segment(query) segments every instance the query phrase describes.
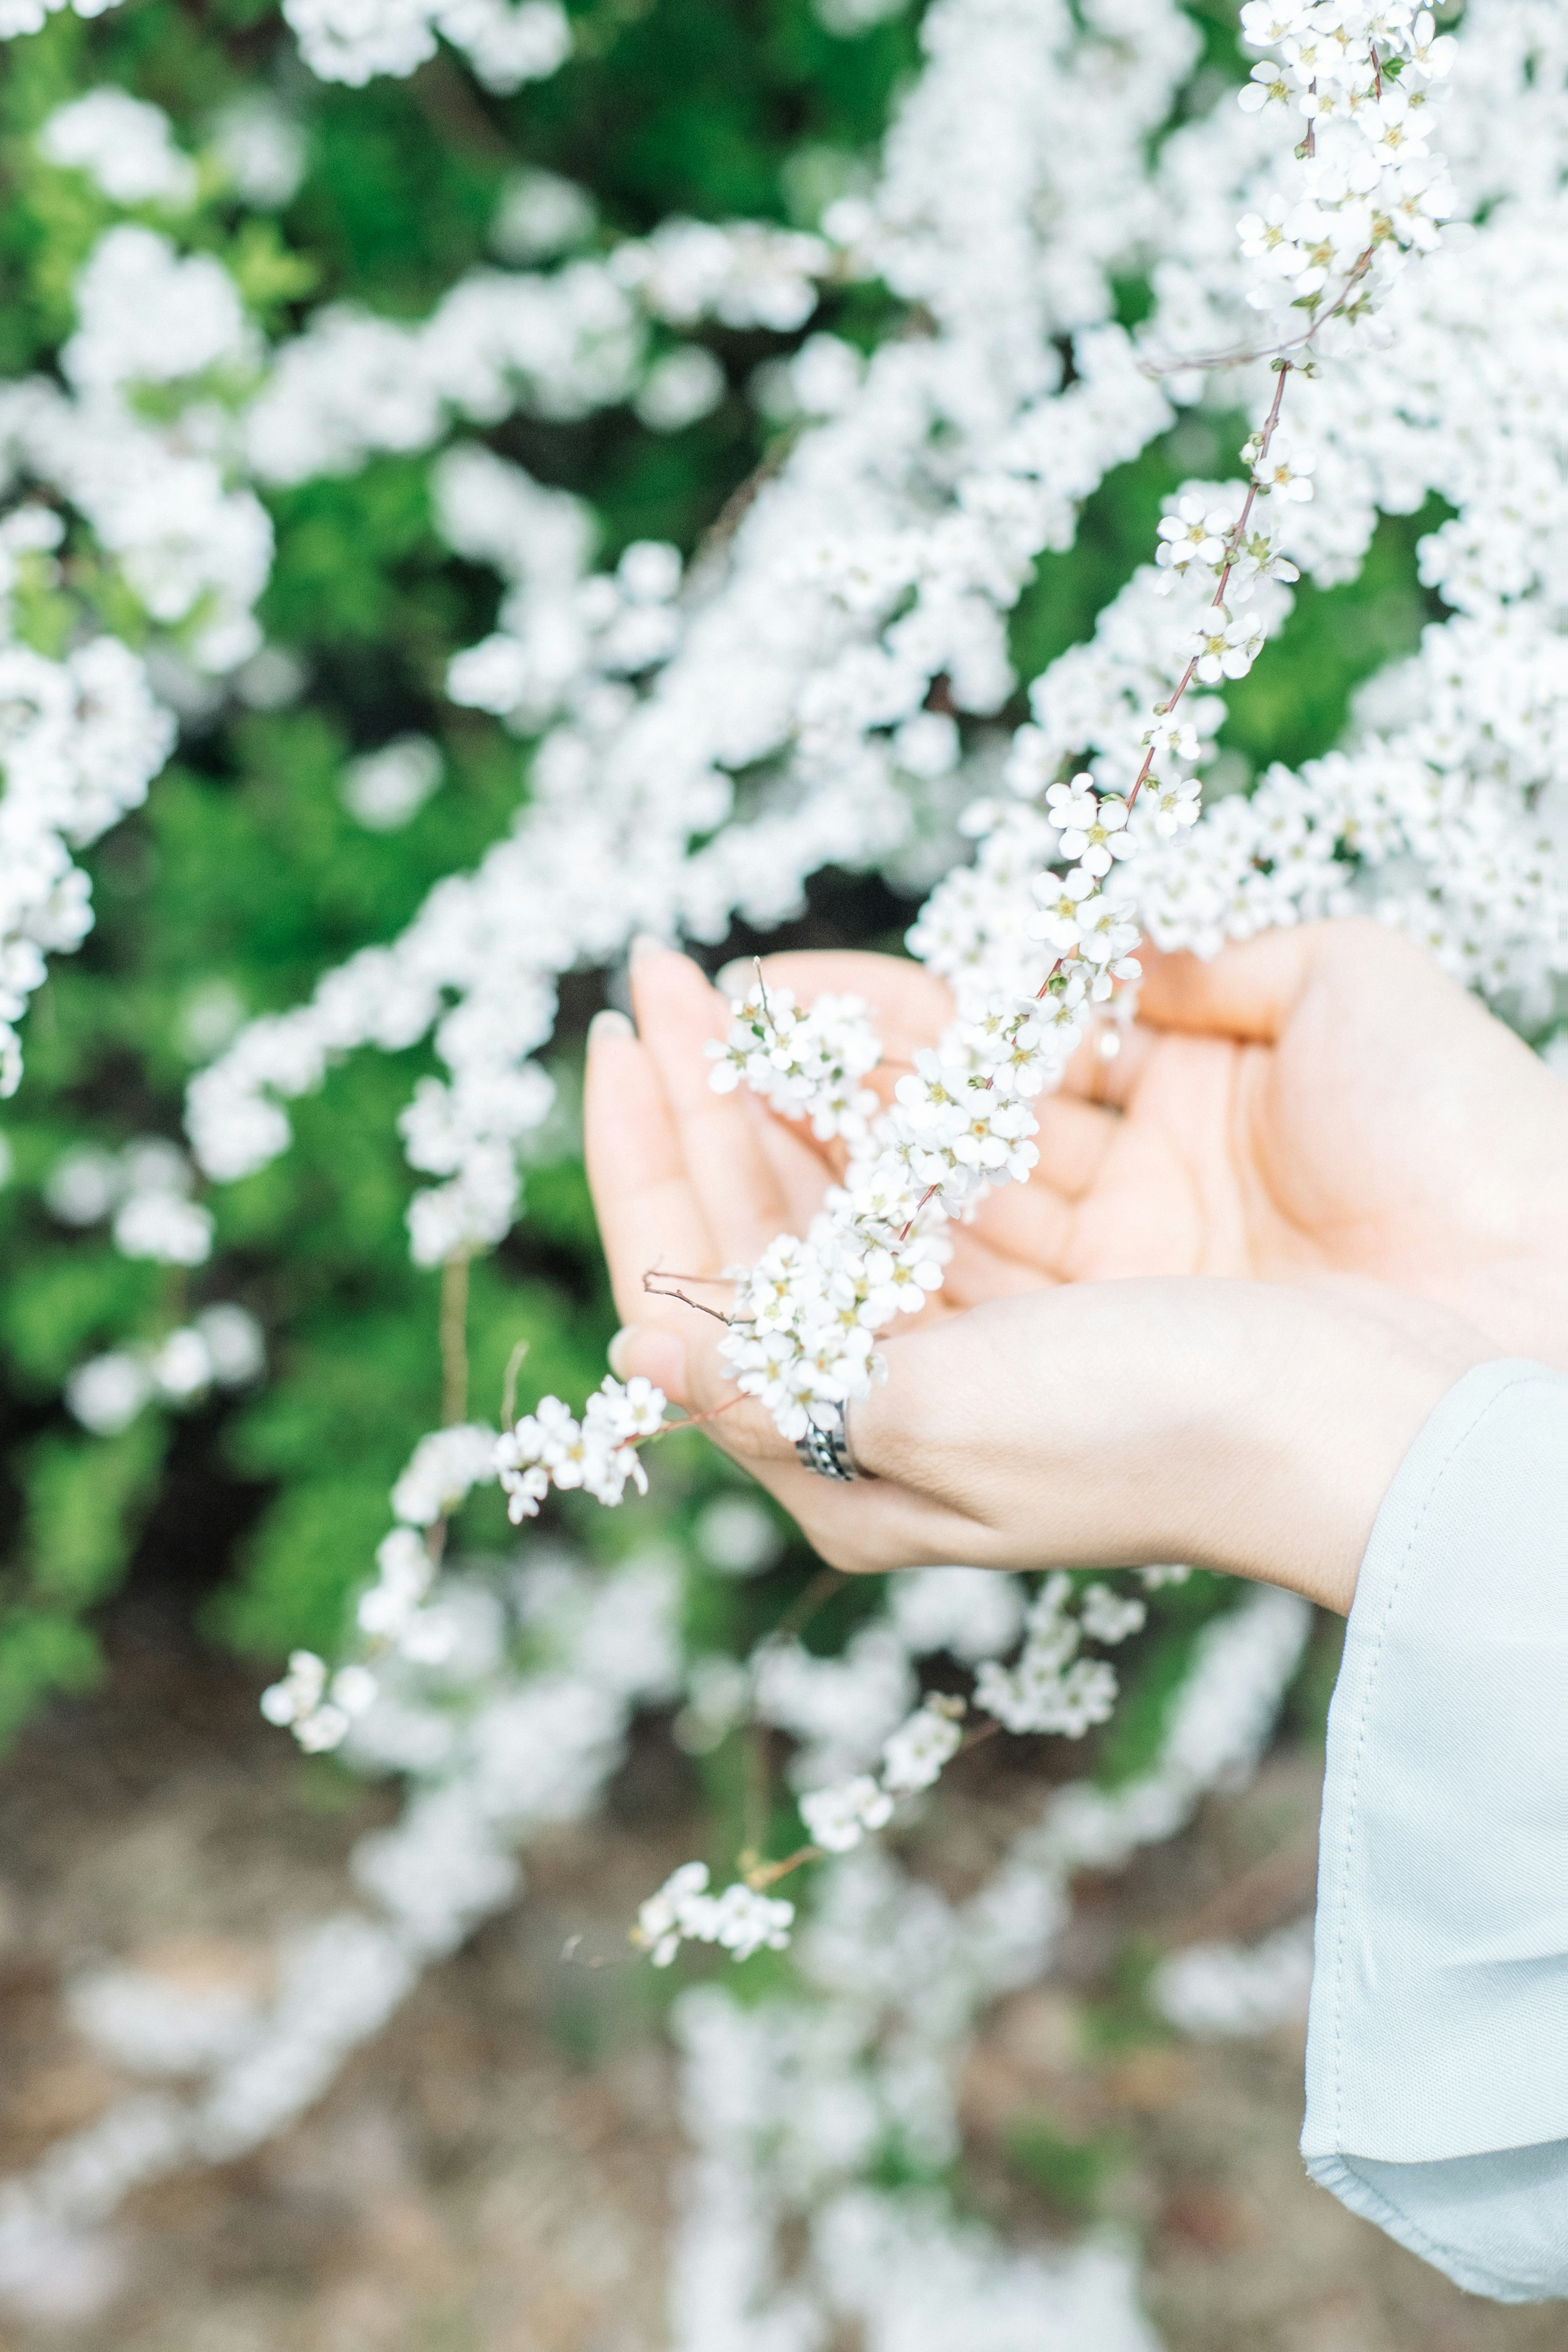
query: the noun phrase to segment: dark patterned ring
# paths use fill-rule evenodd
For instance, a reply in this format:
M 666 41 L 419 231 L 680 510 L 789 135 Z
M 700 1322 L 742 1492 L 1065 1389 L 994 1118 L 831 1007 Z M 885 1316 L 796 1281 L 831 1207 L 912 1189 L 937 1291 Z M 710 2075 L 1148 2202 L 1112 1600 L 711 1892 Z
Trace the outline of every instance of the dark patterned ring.
M 805 1434 L 796 1441 L 796 1451 L 804 1465 L 818 1475 L 847 1482 L 864 1476 L 850 1454 L 844 1410 L 837 1404 L 819 1403 L 813 1409 L 816 1416 L 808 1424 Z

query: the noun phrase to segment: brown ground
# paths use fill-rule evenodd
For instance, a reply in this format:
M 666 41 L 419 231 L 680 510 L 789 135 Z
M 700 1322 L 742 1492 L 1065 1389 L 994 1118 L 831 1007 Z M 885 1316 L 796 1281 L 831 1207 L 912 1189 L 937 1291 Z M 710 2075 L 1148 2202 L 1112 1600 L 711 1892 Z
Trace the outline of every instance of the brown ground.
M 172 2181 L 134 2200 L 121 2232 L 126 2285 L 107 2314 L 74 2329 L 0 2323 L 2 2352 L 663 2352 L 661 2245 L 673 2163 L 672 2079 L 640 1971 L 562 1968 L 567 1933 L 613 1934 L 679 1841 L 679 1824 L 644 1814 L 562 1836 L 531 1860 L 528 1896 L 426 1983 L 303 2123 L 250 2161 Z M 1302 2035 L 1198 2047 L 1152 2032 L 1136 1996 L 1137 1956 L 1197 1936 L 1253 1936 L 1300 1914 L 1310 1898 L 1316 1773 L 1310 1754 L 1284 1749 L 1244 1797 L 1215 1801 L 1190 1836 L 1145 1856 L 1125 1878 L 1085 1887 L 1058 1979 L 1005 2002 L 989 2021 L 963 2082 L 973 2192 L 982 2208 L 1024 2237 L 1103 2215 L 1133 2228 L 1146 2246 L 1148 2307 L 1171 2352 L 1568 2352 L 1568 2305 L 1504 2310 L 1468 2298 L 1306 2182 L 1297 2157 Z M 0 1774 L 0 2180 L 125 2087 L 61 2023 L 54 1991 L 59 1968 L 93 1951 L 147 1956 L 194 1979 L 257 1970 L 279 1920 L 324 1912 L 347 1896 L 342 1860 L 356 1834 L 389 1811 L 388 1796 L 300 1761 L 257 1719 L 251 1685 L 129 1632 L 106 1689 L 36 1727 Z M 948 1875 L 994 1838 L 987 1813 L 1008 1791 L 956 1799 L 942 1831 Z M 1020 2167 L 1017 2135 L 1043 2125 L 1068 2162 Z

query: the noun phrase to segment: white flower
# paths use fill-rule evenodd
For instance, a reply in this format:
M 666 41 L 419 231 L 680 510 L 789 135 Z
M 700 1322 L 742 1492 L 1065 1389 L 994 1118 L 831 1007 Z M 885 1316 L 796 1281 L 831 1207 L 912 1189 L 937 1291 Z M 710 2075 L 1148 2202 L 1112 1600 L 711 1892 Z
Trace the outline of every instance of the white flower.
M 1277 430 L 1266 456 L 1258 457 L 1252 467 L 1253 478 L 1262 492 L 1278 494 L 1294 502 L 1309 502 L 1314 494 L 1311 478 L 1316 467 L 1316 454 L 1294 441 L 1290 436 Z
M 1138 803 L 1140 811 L 1148 811 L 1148 820 L 1161 839 L 1171 840 L 1182 830 L 1195 824 L 1201 813 L 1201 794 L 1198 778 L 1178 776 L 1164 778 L 1152 772 L 1145 781 Z
M 65 1392 L 68 1408 L 83 1427 L 99 1435 L 113 1435 L 130 1424 L 153 1393 L 153 1378 L 141 1357 L 114 1349 L 82 1362 L 68 1378 Z
M 683 1923 L 691 1916 L 692 1898 L 703 1895 L 708 1888 L 710 1874 L 706 1864 L 695 1861 L 679 1866 L 655 1895 L 640 1905 L 637 1918 L 637 1940 L 649 1950 L 655 1967 L 666 1967 L 674 1959 L 684 1934 L 689 1931 Z
M 1362 109 L 1357 118 L 1363 131 L 1372 142 L 1374 152 L 1386 163 L 1404 163 L 1426 157 L 1428 152 L 1421 111 L 1412 111 L 1409 96 L 1402 88 L 1385 86 L 1382 96 Z
M 350 1727 L 350 1712 L 339 1701 L 337 1684 L 344 1680 L 342 1675 L 334 1680 L 332 1699 L 326 1698 L 328 1673 L 324 1661 L 310 1651 L 299 1650 L 290 1654 L 287 1676 L 263 1692 L 259 1706 L 265 1717 L 277 1726 L 291 1727 L 300 1747 L 310 1753 L 338 1747 Z M 356 1701 L 362 1694 L 353 1675 L 350 1672 L 346 1696 Z
M 1093 1640 L 1114 1645 L 1142 1628 L 1148 1612 L 1142 1601 L 1119 1596 L 1107 1585 L 1096 1581 L 1086 1590 L 1081 1600 L 1079 1614 L 1084 1632 Z
M 889 1796 L 917 1791 L 933 1785 L 943 1769 L 963 1742 L 959 1703 L 928 1699 L 883 1743 L 881 1784 Z
M 798 1801 L 801 1814 L 811 1841 L 829 1853 L 847 1852 L 859 1843 L 866 1832 L 883 1826 L 891 1817 L 894 1801 L 868 1775 L 861 1775 L 805 1795 Z
M 1458 54 L 1458 44 L 1449 34 L 1436 35 L 1434 16 L 1429 9 L 1424 9 L 1416 16 L 1409 39 L 1408 55 L 1411 67 L 1422 76 L 1430 79 L 1441 79 L 1447 75 Z
M 1097 803 L 1091 776 L 1081 772 L 1068 782 L 1050 785 L 1046 795 L 1047 810 L 1052 824 L 1064 831 L 1082 827 L 1093 822 Z M 1070 856 L 1075 853 L 1068 850 L 1064 853 Z
M 1039 877 L 1033 887 L 1041 912 L 1028 920 L 1029 935 L 1046 941 L 1060 955 L 1068 954 L 1079 946 L 1092 920 L 1097 901 L 1094 878 L 1079 866 L 1064 876 L 1047 873 Z
M 151 1191 L 132 1193 L 116 1213 L 112 1230 L 116 1247 L 126 1256 L 189 1266 L 202 1265 L 211 1253 L 215 1220 L 206 1209 L 170 1192 Z
M 1083 871 L 1098 880 L 1110 871 L 1113 861 L 1132 856 L 1137 844 L 1127 835 L 1128 810 L 1124 801 L 1111 796 L 1100 801 L 1086 823 L 1063 831 L 1059 846 L 1064 856 L 1077 862 Z
M 1251 77 L 1238 93 L 1238 102 L 1244 110 L 1256 113 L 1270 103 L 1289 105 L 1297 95 L 1293 82 L 1280 65 L 1265 60 L 1252 68 Z
M 1195 761 L 1200 754 L 1199 738 L 1190 713 L 1179 707 L 1174 709 L 1157 712 L 1141 740 L 1157 756 Z
M 1194 562 L 1215 569 L 1224 561 L 1232 518 L 1222 509 L 1206 505 L 1201 497 L 1189 492 L 1180 499 L 1174 511 L 1163 517 L 1158 527 L 1159 541 L 1156 551 L 1157 563 L 1174 576 L 1183 576 Z
M 1194 632 L 1184 649 L 1201 683 L 1216 683 L 1223 678 L 1238 678 L 1247 675 L 1264 642 L 1263 625 L 1247 615 L 1232 616 L 1226 606 L 1214 606 Z

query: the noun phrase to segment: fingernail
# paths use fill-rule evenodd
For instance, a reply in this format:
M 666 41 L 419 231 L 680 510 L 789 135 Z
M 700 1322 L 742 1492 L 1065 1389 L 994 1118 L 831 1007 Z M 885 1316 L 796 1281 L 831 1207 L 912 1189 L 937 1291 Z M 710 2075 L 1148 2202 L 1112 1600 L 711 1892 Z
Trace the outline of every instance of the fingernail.
M 648 955 L 670 951 L 668 942 L 651 933 L 644 932 L 635 936 L 631 942 L 629 950 L 629 961 L 634 966 Z
M 715 978 L 715 985 L 721 993 L 730 1000 L 744 999 L 755 977 L 755 970 L 752 960 L 743 957 L 732 960 L 721 968 Z
M 637 1335 L 637 1327 L 624 1327 L 616 1333 L 609 1343 L 606 1354 L 611 1371 L 617 1379 L 624 1380 L 627 1377 L 627 1349 Z
M 590 1023 L 587 1034 L 590 1046 L 615 1038 L 634 1037 L 636 1033 L 633 1024 L 625 1013 L 614 1008 L 605 1008 L 595 1013 Z

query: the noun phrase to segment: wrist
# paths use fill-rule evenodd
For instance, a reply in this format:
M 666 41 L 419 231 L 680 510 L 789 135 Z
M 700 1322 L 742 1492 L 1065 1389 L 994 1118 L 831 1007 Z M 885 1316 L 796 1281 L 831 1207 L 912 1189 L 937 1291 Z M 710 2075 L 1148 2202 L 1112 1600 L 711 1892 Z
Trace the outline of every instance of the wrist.
M 1497 1352 L 1479 1332 L 1458 1318 L 1399 1294 L 1361 1286 L 1312 1290 L 1237 1283 L 1215 1286 L 1231 1295 L 1216 1303 L 1231 1327 L 1215 1353 L 1223 1371 L 1207 1415 L 1206 1450 L 1212 1483 L 1207 1507 L 1187 1486 L 1184 1497 L 1192 1518 L 1188 1553 L 1205 1564 L 1283 1585 L 1347 1614 L 1376 1513 L 1401 1462 L 1436 1404 L 1466 1370 Z

